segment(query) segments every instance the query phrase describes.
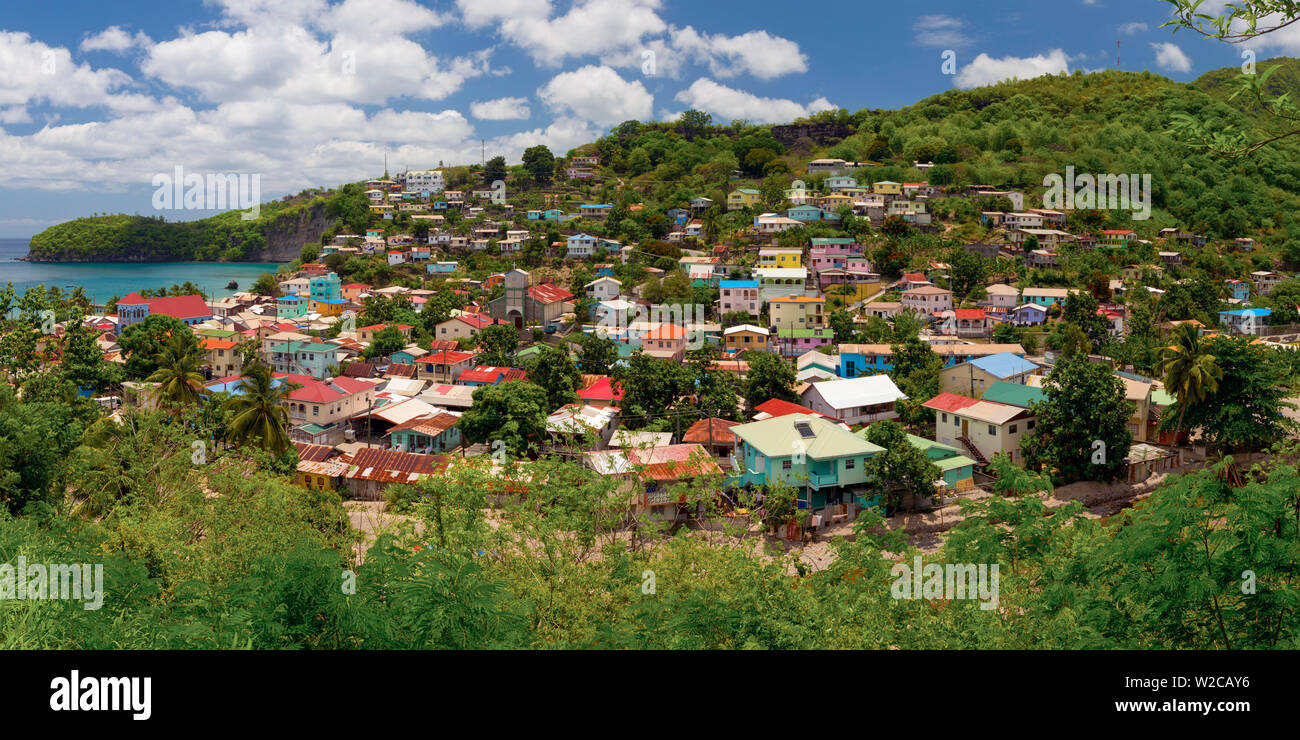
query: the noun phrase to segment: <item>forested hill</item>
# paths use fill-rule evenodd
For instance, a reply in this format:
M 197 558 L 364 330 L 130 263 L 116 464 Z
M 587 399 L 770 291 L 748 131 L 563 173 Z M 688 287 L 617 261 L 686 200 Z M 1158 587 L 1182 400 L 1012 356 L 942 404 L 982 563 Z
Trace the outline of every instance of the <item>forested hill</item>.
M 1078 173 L 1152 174 L 1155 213 L 1151 220 L 1130 225 L 1143 235 L 1171 225 L 1218 238 L 1252 235 L 1266 244 L 1300 243 L 1300 140 L 1288 138 L 1238 161 L 1198 152 L 1169 131 L 1171 116 L 1181 112 L 1198 117 L 1211 129 L 1228 122 L 1266 136 L 1276 132 L 1268 115 L 1245 99 L 1229 100 L 1229 81 L 1241 71 L 1235 67 L 1209 72 L 1193 83 L 1177 83 L 1156 74 L 1111 71 L 1015 81 L 971 90 L 949 90 L 899 110 L 826 111 L 790 126 L 713 125 L 690 117 L 674 123 L 623 123 L 603 138 L 569 153 L 600 154 L 603 185 L 568 182 L 576 197 L 600 198 L 597 202 L 644 202 L 647 210 L 684 205 L 689 198 L 705 195 L 717 202 L 738 184 L 731 176 L 738 169 L 749 182 L 782 189 L 796 178 L 810 179 L 803 170 L 811 157 L 826 156 L 881 164 L 858 171 L 861 180 L 929 181 L 938 185 L 984 184 L 1025 192 L 1027 205 L 1041 195 L 1043 176 L 1073 166 Z M 214 259 L 235 260 L 292 259 L 303 245 L 346 223 L 354 229 L 356 188 L 332 196 L 264 206 L 261 220 L 246 223 L 231 213 L 195 222 L 167 223 L 148 217 L 114 216 L 80 219 L 49 228 L 32 239 L 31 259 L 128 261 Z M 1259 63 L 1259 71 L 1282 65 L 1268 82 L 1273 91 L 1300 90 L 1300 61 L 1285 58 Z M 510 181 L 527 183 L 524 168 L 513 168 Z M 924 174 L 910 166 L 916 161 L 937 163 Z M 627 183 L 638 192 L 616 192 L 616 182 Z
M 259 218 L 245 221 L 240 211 L 231 211 L 194 221 L 167 221 L 157 217 L 125 215 L 105 215 L 80 218 L 50 227 L 32 238 L 28 259 L 35 261 L 87 262 L 92 261 L 154 262 L 163 261 L 287 261 L 298 257 L 304 244 L 317 242 L 324 231 L 334 223 L 342 211 L 344 195 L 338 194 L 326 197 L 299 196 L 288 201 L 263 204 Z

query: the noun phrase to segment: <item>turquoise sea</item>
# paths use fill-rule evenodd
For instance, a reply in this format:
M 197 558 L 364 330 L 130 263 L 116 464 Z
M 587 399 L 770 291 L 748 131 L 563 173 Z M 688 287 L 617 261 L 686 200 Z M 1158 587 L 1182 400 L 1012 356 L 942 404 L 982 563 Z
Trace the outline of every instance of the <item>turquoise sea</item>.
M 33 263 L 17 261 L 28 252 L 28 239 L 0 239 L 0 286 L 12 281 L 19 293 L 28 286 L 41 283 L 58 286 L 66 291 L 79 284 L 94 303 L 103 303 L 116 296 L 120 297 L 132 291 L 161 288 L 192 281 L 210 298 L 225 297 L 237 291 L 225 288 L 230 281 L 237 281 L 238 290 L 248 290 L 263 272 L 275 272 L 279 265 L 275 263 Z

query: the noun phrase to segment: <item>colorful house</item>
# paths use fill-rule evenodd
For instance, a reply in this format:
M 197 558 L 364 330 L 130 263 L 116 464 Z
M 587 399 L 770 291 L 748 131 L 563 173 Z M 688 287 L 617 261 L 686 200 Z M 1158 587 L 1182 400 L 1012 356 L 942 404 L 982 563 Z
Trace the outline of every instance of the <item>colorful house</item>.
M 730 427 L 736 441 L 730 481 L 733 485 L 765 486 L 780 481 L 800 489 L 799 508 L 814 513 L 829 506 L 853 502 L 866 506 L 876 498 L 871 490 L 866 470 L 869 460 L 884 449 L 853 434 L 834 421 L 810 414 L 790 414 Z
M 761 195 L 760 191 L 750 188 L 739 188 L 727 195 L 727 206 L 729 211 L 755 207 L 761 202 Z

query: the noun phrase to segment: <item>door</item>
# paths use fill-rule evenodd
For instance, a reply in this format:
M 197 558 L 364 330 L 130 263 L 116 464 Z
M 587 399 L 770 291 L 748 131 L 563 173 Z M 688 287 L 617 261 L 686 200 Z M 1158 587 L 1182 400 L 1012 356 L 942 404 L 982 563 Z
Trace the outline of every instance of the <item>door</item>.
M 962 421 L 962 436 L 968 438 L 969 438 L 968 425 L 968 421 L 964 418 Z

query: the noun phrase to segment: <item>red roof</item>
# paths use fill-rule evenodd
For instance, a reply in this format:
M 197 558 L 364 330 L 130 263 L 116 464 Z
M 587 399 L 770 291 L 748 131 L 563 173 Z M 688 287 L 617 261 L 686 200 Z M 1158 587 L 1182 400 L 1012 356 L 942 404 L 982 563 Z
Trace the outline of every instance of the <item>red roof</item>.
M 174 296 L 152 299 L 148 301 L 149 309 L 151 314 L 158 313 L 168 315 L 181 320 L 208 317 L 213 314 L 201 295 L 193 294 L 182 296 Z
M 473 353 L 455 350 L 439 349 L 424 356 L 423 360 L 426 362 L 434 362 L 448 364 L 458 364 L 474 357 Z
M 292 400 L 314 403 L 330 403 L 344 397 L 373 388 L 373 384 L 348 377 L 338 377 L 328 384 L 309 376 L 292 374 L 274 373 L 275 377 L 284 378 L 290 383 L 301 387 L 293 391 L 288 397 Z
M 587 387 L 577 392 L 578 397 L 584 401 L 597 400 L 608 400 L 617 401 L 623 399 L 624 393 L 620 386 L 616 387 L 612 380 L 607 376 L 603 376 Z
M 551 283 L 544 283 L 532 286 L 528 290 L 528 295 L 538 301 L 545 304 L 549 304 L 572 299 L 574 297 L 572 293 Z
M 948 392 L 944 392 L 924 403 L 923 406 L 929 408 L 940 411 L 951 412 L 955 412 L 980 402 L 979 399 L 963 396 Z
M 682 442 L 710 444 L 710 440 L 714 444 L 726 444 L 734 441 L 734 434 L 730 431 L 731 427 L 736 426 L 738 422 L 717 418 L 700 419 L 690 426 L 682 438 Z
M 794 414 L 808 414 L 828 418 L 832 418 L 804 406 L 776 399 L 772 399 L 755 406 L 755 411 L 766 413 L 773 417 L 779 417 Z
M 497 382 L 504 374 L 508 368 L 497 367 L 493 366 L 480 366 L 467 369 L 459 376 L 458 381 L 463 383 L 468 382 L 493 383 Z
M 982 309 L 957 309 L 953 311 L 956 319 L 982 319 L 986 318 L 986 312 Z
M 470 314 L 464 314 L 454 317 L 458 320 L 477 330 L 496 324 L 508 324 L 505 320 L 493 319 L 480 313 L 472 313 Z
M 144 299 L 137 292 L 132 292 L 118 300 L 118 305 L 149 305 L 149 314 L 164 314 L 181 320 L 208 317 L 212 315 L 211 310 L 207 305 L 202 296 L 196 294 L 181 296 L 173 296 L 149 299 Z
M 199 343 L 202 348 L 207 349 L 230 349 L 237 346 L 237 342 L 228 340 L 217 339 L 215 338 L 205 337 L 200 339 Z
M 1103 230 L 1102 233 L 1109 235 L 1115 235 L 1134 234 L 1135 232 L 1131 230 Z

